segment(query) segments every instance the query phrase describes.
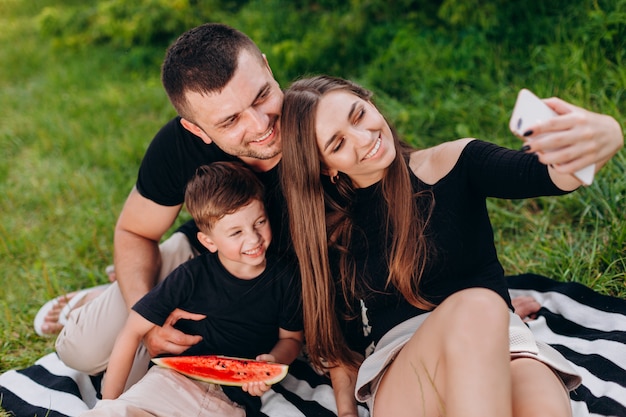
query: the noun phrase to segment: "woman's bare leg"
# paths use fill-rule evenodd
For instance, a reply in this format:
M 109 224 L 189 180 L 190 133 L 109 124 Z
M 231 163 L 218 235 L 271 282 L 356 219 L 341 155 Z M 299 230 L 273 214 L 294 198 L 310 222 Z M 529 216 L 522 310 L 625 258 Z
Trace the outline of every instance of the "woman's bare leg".
M 518 358 L 511 362 L 513 406 L 513 417 L 528 417 L 541 415 L 543 417 L 571 417 L 572 413 L 569 395 L 561 381 L 553 371 L 544 364 L 533 359 L 525 358 Z
M 494 416 L 501 417 L 511 416 L 511 395 L 509 340 L 508 336 L 509 312 L 505 302 L 495 292 L 485 289 L 475 288 L 461 291 L 451 296 L 435 309 L 400 352 L 383 377 L 374 402 L 374 417 L 392 416 L 397 417 L 411 416 L 482 417 Z

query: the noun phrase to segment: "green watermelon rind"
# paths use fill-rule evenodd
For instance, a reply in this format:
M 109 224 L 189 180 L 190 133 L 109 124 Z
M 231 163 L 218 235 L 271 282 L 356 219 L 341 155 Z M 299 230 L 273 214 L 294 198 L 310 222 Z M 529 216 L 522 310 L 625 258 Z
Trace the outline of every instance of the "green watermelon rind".
M 274 376 L 261 381 L 268 385 L 272 385 L 282 380 L 287 375 L 289 366 L 282 364 L 271 362 L 265 362 L 242 358 L 219 355 L 205 355 L 201 356 L 181 356 L 154 358 L 152 360 L 156 365 L 173 370 L 191 378 L 205 382 L 222 385 L 233 386 L 241 386 L 245 383 L 255 381 L 259 381 L 260 379 L 232 381 L 232 379 L 223 379 L 206 377 L 195 373 L 182 370 L 175 365 L 179 364 L 186 364 L 192 361 L 229 361 L 250 363 L 259 367 L 269 367 L 273 370 L 280 369 L 280 373 Z

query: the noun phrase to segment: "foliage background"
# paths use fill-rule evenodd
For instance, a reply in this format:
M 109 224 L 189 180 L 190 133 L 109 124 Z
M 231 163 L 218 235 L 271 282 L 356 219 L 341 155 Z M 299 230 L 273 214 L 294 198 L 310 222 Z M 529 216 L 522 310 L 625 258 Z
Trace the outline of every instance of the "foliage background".
M 104 268 L 112 260 L 112 237 L 115 220 L 134 181 L 143 152 L 153 135 L 174 113 L 160 85 L 159 68 L 165 49 L 181 32 L 207 21 L 220 21 L 235 26 L 250 35 L 265 52 L 279 82 L 285 87 L 295 78 L 320 72 L 352 78 L 375 91 L 375 99 L 405 138 L 422 147 L 470 135 L 515 148 L 521 145 L 506 129 L 518 89 L 525 87 L 542 96 L 556 95 L 592 110 L 611 114 L 624 125 L 626 84 L 626 0 L 567 0 L 511 2 L 504 0 L 293 0 L 152 0 L 83 2 L 75 0 L 0 0 L 0 148 L 0 275 L 0 371 L 30 365 L 34 360 L 53 349 L 53 340 L 36 337 L 31 322 L 42 302 L 60 293 L 105 282 Z M 625 297 L 626 261 L 626 162 L 623 151 L 598 175 L 595 184 L 563 198 L 526 201 L 494 201 L 489 203 L 502 262 L 508 274 L 535 272 L 561 280 L 579 281 L 602 293 Z

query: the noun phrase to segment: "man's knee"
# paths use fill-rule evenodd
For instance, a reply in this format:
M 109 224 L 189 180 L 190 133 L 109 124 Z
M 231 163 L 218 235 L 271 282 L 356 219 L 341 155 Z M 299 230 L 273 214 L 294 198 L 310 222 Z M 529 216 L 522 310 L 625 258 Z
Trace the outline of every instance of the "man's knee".
M 71 368 L 91 375 L 95 375 L 103 371 L 106 367 L 109 355 L 105 354 L 98 350 L 90 348 L 82 344 L 82 339 L 75 336 L 72 332 L 67 330 L 72 330 L 72 326 L 66 325 L 58 336 L 55 343 L 55 348 L 58 356 L 65 365 Z
M 81 307 L 74 310 L 69 314 L 67 322 L 57 339 L 55 344 L 56 350 L 61 360 L 69 367 L 92 375 L 103 372 L 106 368 L 116 337 L 124 325 L 128 315 L 125 303 L 117 283 L 113 283 L 101 294 Z

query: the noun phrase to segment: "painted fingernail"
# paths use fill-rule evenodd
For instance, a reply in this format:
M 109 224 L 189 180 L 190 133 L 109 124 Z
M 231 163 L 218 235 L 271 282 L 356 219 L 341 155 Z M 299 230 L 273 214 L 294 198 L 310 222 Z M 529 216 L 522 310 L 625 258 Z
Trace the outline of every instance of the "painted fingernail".
M 527 152 L 526 151 L 530 150 L 530 146 L 528 145 L 523 145 L 520 150 L 523 152 Z
M 531 130 L 529 130 L 523 133 L 524 138 L 525 137 L 529 136 L 533 134 L 533 131 Z

